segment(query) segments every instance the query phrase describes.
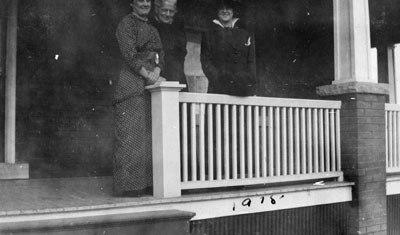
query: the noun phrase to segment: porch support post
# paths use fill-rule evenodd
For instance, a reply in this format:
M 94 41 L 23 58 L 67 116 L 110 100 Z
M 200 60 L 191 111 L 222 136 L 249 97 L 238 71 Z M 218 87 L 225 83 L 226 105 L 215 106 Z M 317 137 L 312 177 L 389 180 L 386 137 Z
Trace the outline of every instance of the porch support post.
M 366 82 L 377 83 L 377 65 L 376 52 L 371 47 L 370 38 L 369 13 L 368 0 L 333 0 L 334 12 L 334 39 L 335 73 L 335 79 L 333 84 L 352 82 Z
M 16 164 L 15 148 L 16 116 L 16 91 L 17 59 L 17 27 L 18 5 L 18 0 L 7 0 L 7 20 L 8 18 L 7 27 L 6 52 L 5 91 L 5 162 L 0 164 L 0 179 L 16 179 L 29 178 L 29 168 L 28 164 Z
M 6 65 L 6 79 L 5 102 L 5 109 L 6 114 L 5 119 L 5 162 L 11 164 L 15 164 L 16 161 L 15 156 L 15 152 L 16 110 L 16 78 L 17 56 L 17 22 L 18 0 L 8 0 L 8 13 L 7 36 Z
M 163 83 L 145 87 L 151 92 L 152 112 L 152 143 L 153 165 L 153 190 L 154 196 L 160 198 L 175 197 L 179 197 L 181 194 L 180 139 L 179 116 L 179 91 L 185 87 L 185 85 L 181 85 L 177 82 L 161 82 Z

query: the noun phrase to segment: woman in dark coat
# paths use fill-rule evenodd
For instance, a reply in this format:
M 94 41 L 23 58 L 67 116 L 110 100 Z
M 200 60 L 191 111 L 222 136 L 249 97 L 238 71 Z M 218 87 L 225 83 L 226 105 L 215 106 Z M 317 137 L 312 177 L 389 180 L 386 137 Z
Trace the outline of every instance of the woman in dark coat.
M 255 49 L 254 40 L 251 34 L 238 24 L 240 23 L 238 18 L 233 18 L 233 6 L 229 1 L 224 1 L 218 7 L 218 19 L 214 19 L 208 30 L 202 34 L 201 51 L 201 59 L 202 69 L 209 81 L 209 93 L 215 93 L 242 96 L 247 96 L 254 95 L 254 90 L 256 79 L 256 72 Z
M 186 47 L 186 35 L 184 29 L 183 18 L 174 18 L 177 11 L 177 0 L 154 0 L 154 15 L 150 19 L 151 24 L 158 30 L 161 38 L 165 55 L 165 64 L 164 69 L 161 73 L 161 76 L 165 78 L 169 81 L 179 81 L 179 83 L 187 85 L 186 77 L 184 73 L 184 63 L 187 52 Z
M 114 97 L 115 119 L 116 129 L 115 133 L 116 139 L 116 149 L 114 159 L 114 182 L 113 187 L 115 195 L 140 196 L 151 192 L 152 184 L 152 161 L 151 116 L 151 101 L 149 92 L 145 90 L 145 86 L 163 80 L 159 75 L 164 63 L 164 55 L 160 38 L 156 29 L 148 23 L 147 16 L 150 10 L 151 4 L 151 0 L 133 0 L 131 5 L 133 9 L 132 13 L 124 17 L 120 23 L 116 31 L 116 35 L 124 62 L 116 88 Z

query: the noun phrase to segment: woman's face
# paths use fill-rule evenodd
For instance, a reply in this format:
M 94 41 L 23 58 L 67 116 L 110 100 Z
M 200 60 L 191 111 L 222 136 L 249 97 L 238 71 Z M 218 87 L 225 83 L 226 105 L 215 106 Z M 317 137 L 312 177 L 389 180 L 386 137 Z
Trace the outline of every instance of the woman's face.
M 141 16 L 145 16 L 148 15 L 151 9 L 151 0 L 133 0 L 132 4 L 131 5 L 133 9 L 134 10 L 132 11 Z
M 157 19 L 163 23 L 171 24 L 173 20 L 173 18 L 177 11 L 176 10 L 175 6 L 171 4 L 162 4 L 162 6 L 156 8 Z
M 233 17 L 233 9 L 227 8 L 224 7 L 224 8 L 218 10 L 218 17 L 220 21 L 226 23 L 232 21 Z

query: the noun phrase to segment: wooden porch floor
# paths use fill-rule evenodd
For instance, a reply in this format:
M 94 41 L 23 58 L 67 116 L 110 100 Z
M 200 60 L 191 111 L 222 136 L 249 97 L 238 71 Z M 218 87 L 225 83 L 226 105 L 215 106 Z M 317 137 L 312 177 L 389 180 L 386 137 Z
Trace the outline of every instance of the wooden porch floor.
M 98 177 L 88 178 L 65 178 L 43 179 L 13 180 L 8 180 L 0 181 L 0 220 L 5 217 L 27 215 L 76 212 L 125 208 L 143 208 L 147 207 L 156 208 L 155 206 L 167 207 L 172 204 L 188 204 L 194 202 L 240 198 L 253 197 L 261 195 L 274 195 L 285 193 L 287 194 L 299 192 L 309 191 L 332 190 L 338 188 L 349 188 L 354 183 L 342 182 L 327 182 L 322 185 L 314 185 L 310 183 L 298 185 L 276 186 L 272 187 L 270 186 L 261 188 L 236 190 L 220 192 L 196 193 L 185 195 L 178 198 L 157 199 L 151 196 L 147 196 L 139 198 L 121 197 L 115 197 L 112 193 L 112 177 Z

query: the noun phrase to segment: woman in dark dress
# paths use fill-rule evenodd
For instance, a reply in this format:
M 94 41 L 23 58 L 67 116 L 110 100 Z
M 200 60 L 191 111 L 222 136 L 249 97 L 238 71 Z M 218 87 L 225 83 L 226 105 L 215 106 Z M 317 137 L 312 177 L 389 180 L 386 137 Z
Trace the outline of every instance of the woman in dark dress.
M 217 8 L 218 19 L 214 19 L 208 30 L 202 34 L 201 51 L 201 59 L 202 69 L 209 81 L 209 93 L 215 93 L 242 96 L 247 96 L 254 95 L 254 90 L 256 79 L 256 67 L 254 39 L 250 33 L 240 26 L 240 22 L 238 18 L 233 18 L 233 6 L 231 2 L 227 1 L 222 1 Z
M 161 76 L 165 78 L 169 81 L 179 81 L 179 83 L 187 85 L 186 77 L 184 73 L 184 63 L 187 52 L 186 47 L 186 35 L 184 29 L 184 25 L 182 17 L 176 18 L 177 8 L 177 0 L 155 0 L 154 5 L 154 15 L 150 19 L 151 24 L 158 30 L 161 38 L 165 55 L 165 64 L 164 69 L 161 73 Z
M 145 194 L 151 193 L 152 185 L 152 161 L 151 116 L 151 101 L 149 92 L 145 88 L 146 85 L 153 84 L 162 80 L 159 75 L 164 63 L 164 54 L 162 47 L 161 40 L 157 31 L 154 27 L 150 25 L 147 19 L 151 6 L 151 0 L 133 0 L 131 5 L 133 9 L 132 13 L 124 17 L 118 26 L 116 32 L 116 36 L 124 62 L 115 91 L 114 99 L 115 119 L 116 128 L 115 132 L 116 142 L 116 149 L 114 157 L 114 180 L 113 189 L 115 195 L 138 196 Z

